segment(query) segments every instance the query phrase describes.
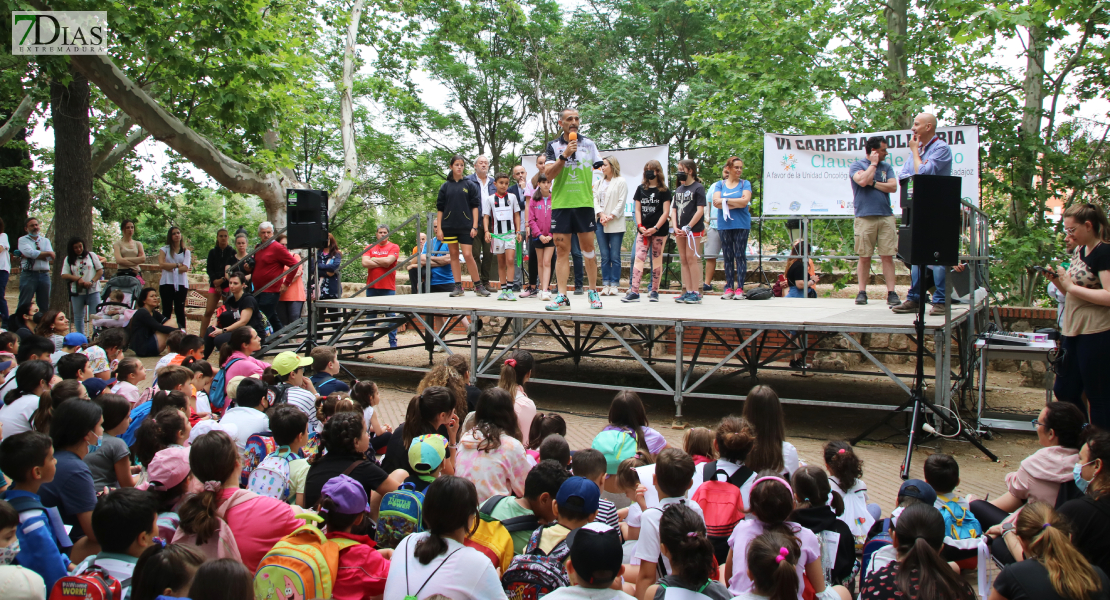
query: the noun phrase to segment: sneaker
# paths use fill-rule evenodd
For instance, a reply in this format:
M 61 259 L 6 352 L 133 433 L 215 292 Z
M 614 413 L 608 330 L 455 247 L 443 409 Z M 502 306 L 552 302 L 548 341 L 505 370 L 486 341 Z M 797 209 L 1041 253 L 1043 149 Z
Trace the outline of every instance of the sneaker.
M 933 303 L 929 311 L 929 315 L 939 315 L 943 316 L 945 313 L 944 308 L 944 304 L 940 303 Z
M 898 292 L 890 291 L 887 296 L 887 305 L 892 306 L 898 306 L 901 302 L 897 293 Z
M 722 300 L 732 300 L 734 297 L 734 291 L 729 288 L 725 288 L 721 297 Z
M 602 309 L 603 307 L 600 297 L 597 291 L 590 289 L 587 295 L 589 300 L 591 310 L 592 309 Z
M 714 287 L 710 284 L 703 284 L 702 289 L 703 292 L 710 292 L 714 291 Z
M 516 301 L 517 299 L 512 289 L 506 289 L 504 293 L 504 300 L 511 301 Z
M 906 301 L 896 306 L 893 306 L 891 310 L 895 313 L 899 314 L 916 313 L 919 306 L 918 301 L 907 299 Z
M 555 296 L 553 301 L 545 307 L 546 310 L 551 311 L 557 311 L 570 310 L 571 307 L 569 299 L 566 295 L 560 293 Z
M 640 294 L 630 290 L 625 296 L 621 298 L 621 302 L 627 303 L 640 301 Z
M 796 369 L 803 369 L 807 367 L 804 361 L 804 358 L 795 358 L 790 361 L 789 364 L 790 367 Z
M 526 288 L 520 292 L 519 297 L 522 298 L 528 298 L 535 295 L 535 291 L 531 288 Z
M 700 304 L 702 301 L 702 294 L 695 292 L 690 292 L 686 301 L 687 304 Z
M 649 302 L 658 302 L 659 300 L 659 295 L 657 291 L 653 290 L 648 294 L 649 298 Z
M 675 297 L 674 300 L 677 303 L 686 303 L 690 292 L 683 292 L 683 293 Z
M 545 290 L 539 294 L 541 301 L 550 301 L 551 297 L 551 296 L 550 292 Z
M 572 293 L 575 295 L 583 295 L 585 292 L 582 286 L 580 285 L 576 285 L 575 287 L 575 291 Z
M 454 289 L 449 295 L 449 297 L 460 297 L 464 295 L 463 287 L 461 283 L 457 283 L 454 285 Z
M 601 296 L 605 296 L 612 295 L 612 286 L 608 285 L 604 286 L 604 287 L 600 293 Z
M 496 299 L 500 301 L 505 300 L 506 300 L 506 291 L 503 287 L 499 292 Z
M 863 291 L 859 291 L 855 299 L 855 305 L 866 305 L 868 302 L 867 292 Z
M 479 283 L 479 284 L 475 286 L 475 291 L 476 295 L 483 297 L 487 297 L 491 295 L 490 291 L 483 284 Z
M 742 289 L 739 288 L 734 291 L 733 300 L 745 300 L 746 297 Z

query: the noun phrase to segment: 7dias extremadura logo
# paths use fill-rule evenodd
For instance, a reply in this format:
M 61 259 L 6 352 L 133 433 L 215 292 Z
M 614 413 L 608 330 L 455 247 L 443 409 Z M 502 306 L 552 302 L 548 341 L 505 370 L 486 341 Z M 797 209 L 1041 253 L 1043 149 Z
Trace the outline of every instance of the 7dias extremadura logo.
M 12 11 L 12 50 L 14 55 L 36 55 L 53 54 L 58 55 L 107 54 L 108 28 L 106 11 Z

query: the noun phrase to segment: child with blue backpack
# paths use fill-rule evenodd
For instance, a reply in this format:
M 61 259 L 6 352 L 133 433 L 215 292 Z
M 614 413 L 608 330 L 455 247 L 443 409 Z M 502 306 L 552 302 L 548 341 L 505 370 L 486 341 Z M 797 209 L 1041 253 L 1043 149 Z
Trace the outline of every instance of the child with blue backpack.
M 965 568 L 973 568 L 977 554 L 978 539 L 984 532 L 979 522 L 970 509 L 966 497 L 961 497 L 954 492 L 960 481 L 958 461 L 952 456 L 938 453 L 928 457 L 924 465 L 924 480 L 933 487 L 937 495 L 934 505 L 944 518 L 945 528 L 945 542 L 941 555 L 946 561 L 957 561 Z
M 249 489 L 261 495 L 270 496 L 291 504 L 295 502 L 299 506 L 303 506 L 305 482 L 309 468 L 308 462 L 301 454 L 300 450 L 308 441 L 308 417 L 299 408 L 289 405 L 280 405 L 273 410 L 269 419 L 270 430 L 277 449 L 265 457 L 251 473 L 248 484 Z

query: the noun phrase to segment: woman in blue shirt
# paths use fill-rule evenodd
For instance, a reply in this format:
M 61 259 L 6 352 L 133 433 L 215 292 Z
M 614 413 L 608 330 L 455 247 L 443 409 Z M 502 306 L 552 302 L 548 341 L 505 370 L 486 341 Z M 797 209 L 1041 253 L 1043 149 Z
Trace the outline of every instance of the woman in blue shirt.
M 746 274 L 746 248 L 751 226 L 751 218 L 749 207 L 752 196 L 752 189 L 749 181 L 741 179 L 743 163 L 738 157 L 730 157 L 728 179 L 721 183 L 712 196 L 712 204 L 718 211 L 718 231 L 722 246 L 726 283 L 722 300 L 744 299 L 743 285 Z

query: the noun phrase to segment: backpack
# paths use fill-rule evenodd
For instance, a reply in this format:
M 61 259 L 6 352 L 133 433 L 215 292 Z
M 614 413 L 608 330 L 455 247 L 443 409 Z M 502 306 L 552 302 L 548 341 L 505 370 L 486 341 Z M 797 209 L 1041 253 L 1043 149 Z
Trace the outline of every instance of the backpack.
M 226 408 L 226 398 L 227 370 L 242 358 L 235 358 L 227 361 L 224 366 L 217 371 L 210 386 L 210 390 L 208 395 L 210 403 L 215 412 L 222 414 Z
M 784 274 L 779 274 L 777 279 L 772 286 L 772 292 L 775 297 L 784 297 L 788 286 L 786 278 Z
M 110 575 L 105 570 L 95 567 L 90 567 L 79 574 L 67 575 L 57 580 L 50 591 L 48 600 L 121 600 L 124 587 L 130 587 L 130 578 L 125 582 L 121 582 Z
M 321 452 L 321 435 L 314 430 L 309 432 L 306 444 L 302 447 L 301 451 L 305 456 L 306 459 L 311 459 Z
M 262 558 L 254 577 L 254 598 L 332 598 L 332 589 L 336 578 L 341 550 L 359 544 L 355 541 L 343 538 L 330 540 L 314 525 L 306 524 L 283 538 Z
M 954 499 L 950 499 L 938 493 L 937 498 L 943 503 L 940 511 L 944 519 L 945 527 L 945 535 L 954 539 L 971 539 L 979 537 L 983 531 L 977 518 L 968 510 L 964 508 Z
M 191 545 L 195 547 L 210 560 L 216 560 L 222 558 L 230 558 L 242 563 L 241 557 L 234 534 L 226 522 L 225 518 L 228 511 L 238 505 L 258 497 L 255 493 L 248 490 L 237 490 L 224 502 L 217 507 L 216 513 L 217 529 L 216 534 L 200 545 L 195 534 L 189 534 L 179 527 L 170 543 L 182 543 Z
M 290 452 L 283 456 L 279 450 L 266 456 L 248 476 L 248 489 L 262 496 L 274 498 L 286 503 L 290 503 L 294 495 L 290 480 L 290 472 L 289 463 L 300 458 L 296 453 Z
M 415 490 L 414 484 L 408 482 L 403 484 L 397 489 L 387 493 L 382 497 L 376 529 L 376 541 L 379 548 L 396 548 L 400 541 L 410 534 L 423 532 L 422 507 L 424 499 L 424 494 Z
M 478 550 L 488 557 L 494 565 L 503 573 L 507 571 L 514 556 L 514 546 L 511 534 L 520 531 L 535 531 L 539 526 L 539 519 L 533 515 L 524 515 L 499 521 L 492 517 L 491 513 L 500 501 L 507 497 L 502 495 L 495 495 L 482 504 L 479 508 L 480 521 L 475 533 L 466 540 L 466 545 Z
M 246 442 L 243 457 L 243 464 L 240 477 L 240 485 L 245 488 L 249 486 L 251 473 L 257 468 L 264 458 L 272 454 L 277 450 L 277 446 L 270 432 L 252 434 Z
M 724 482 L 718 480 L 716 475 L 726 473 L 717 469 L 717 461 L 711 461 L 702 466 L 703 483 L 698 487 L 692 499 L 702 508 L 708 537 L 714 547 L 714 553 L 718 562 L 723 564 L 727 558 L 729 548 L 728 540 L 737 524 L 744 519 L 746 507 L 743 502 L 741 488 L 755 472 L 743 464 Z
M 565 539 L 561 541 L 546 555 L 538 548 L 543 531 L 558 523 L 539 527 L 533 533 L 525 549 L 525 553 L 514 557 L 502 577 L 502 585 L 508 597 L 516 599 L 530 599 L 541 598 L 555 590 L 570 585 L 569 578 L 564 566 L 565 561 L 569 555 L 569 548 Z
M 893 540 L 890 531 L 892 523 L 890 518 L 880 520 L 881 530 L 878 534 L 871 538 L 864 544 L 862 552 L 861 586 L 869 568 L 872 556 L 877 551 L 884 547 L 892 544 Z
M 276 384 L 267 387 L 267 396 L 270 406 L 275 406 L 286 403 L 288 399 L 288 391 L 291 386 L 290 384 Z

